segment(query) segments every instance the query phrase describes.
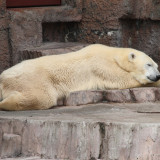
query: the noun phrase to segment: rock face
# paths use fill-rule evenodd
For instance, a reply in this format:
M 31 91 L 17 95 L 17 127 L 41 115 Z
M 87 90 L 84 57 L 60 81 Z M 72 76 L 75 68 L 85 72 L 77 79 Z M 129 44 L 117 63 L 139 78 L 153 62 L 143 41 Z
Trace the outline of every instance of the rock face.
M 112 1 L 100 0 L 85 0 L 83 6 L 82 13 L 83 17 L 79 26 L 79 30 L 77 36 L 78 41 L 90 43 L 101 43 L 113 46 L 128 47 L 134 48 L 142 51 L 149 55 L 160 65 L 160 53 L 159 45 L 160 41 L 160 31 L 159 27 L 160 21 L 160 13 L 159 15 L 160 8 L 160 4 L 158 0 L 137 1 L 133 0 L 116 0 Z
M 59 38 L 68 34 L 67 30 L 66 33 L 63 32 L 64 29 L 60 32 L 57 29 L 61 28 L 60 25 L 72 22 L 78 22 L 81 20 L 82 16 L 81 11 L 73 5 L 69 5 L 68 2 L 63 2 L 61 6 L 42 7 L 28 8 L 19 8 L 9 9 L 8 12 L 10 16 L 9 17 L 10 35 L 12 48 L 14 55 L 13 60 L 13 64 L 15 64 L 19 62 L 19 57 L 20 52 L 18 51 L 28 48 L 38 47 L 44 44 L 45 40 L 45 35 L 49 33 L 45 29 L 46 24 L 51 23 L 55 24 L 57 23 L 59 24 L 57 28 L 54 27 L 51 29 L 55 31 L 55 35 L 51 35 L 56 38 L 55 39 L 56 42 L 60 42 L 56 39 L 61 39 Z M 81 6 L 80 2 L 76 2 L 77 5 Z M 63 34 L 61 32 L 62 32 L 65 34 Z
M 4 0 L 0 0 L 0 73 L 4 70 L 8 68 L 9 68 L 11 59 L 10 59 L 11 57 L 10 52 L 8 32 L 7 14 L 5 8 L 6 10 L 6 5 Z
M 36 58 L 43 56 L 52 55 L 62 54 L 71 52 L 79 50 L 88 45 L 89 44 L 77 43 L 73 42 L 63 43 L 54 42 L 52 43 L 48 43 L 44 44 L 39 47 L 37 47 L 26 49 L 19 51 L 19 59 L 18 57 L 17 62 L 20 62 L 24 60 Z
M 138 112 L 153 108 L 156 111 L 160 111 L 160 105 L 158 104 L 147 103 L 137 104 L 120 104 L 102 104 L 73 107 L 63 107 L 42 111 L 1 112 L 0 113 L 0 158 L 10 158 L 14 159 L 18 156 L 21 159 L 28 159 L 22 157 L 27 157 L 32 160 L 37 159 L 70 160 L 113 160 L 117 159 L 122 160 L 133 160 L 137 159 L 142 160 L 151 159 L 155 160 L 159 159 L 160 152 L 159 148 L 160 144 L 160 117 L 158 112 L 150 113 L 142 113 Z
M 69 95 L 69 97 L 67 97 L 64 101 L 64 105 L 69 106 L 74 106 L 87 104 L 96 103 L 102 102 L 104 99 L 104 95 L 103 97 L 104 92 L 102 91 L 77 91 L 79 92 L 74 92 Z
M 0 57 L 0 67 L 1 71 L 7 68 L 11 65 L 18 63 L 21 58 L 22 51 L 28 51 L 33 47 L 37 48 L 49 42 L 76 42 L 93 44 L 91 43 L 100 43 L 112 46 L 127 47 L 131 47 L 142 51 L 150 55 L 160 66 L 160 55 L 159 57 L 160 50 L 159 46 L 160 38 L 160 31 L 159 24 L 160 16 L 159 12 L 160 4 L 158 0 L 137 1 L 131 0 L 113 0 L 115 1 L 97 0 L 62 0 L 62 6 L 46 7 L 25 8 L 11 9 L 6 9 L 5 0 L 0 0 L 0 31 L 1 35 L 0 40 L 0 52 L 2 53 Z M 27 58 L 34 57 L 32 55 Z M 49 52 L 55 51 L 51 50 Z
M 21 154 L 21 136 L 14 134 L 12 134 L 4 133 L 2 137 L 2 141 L 1 148 L 2 146 L 1 151 L 1 156 L 4 157 L 10 157 L 10 156 L 12 157 L 13 155 L 18 156 Z
M 73 106 L 88 104 L 100 103 L 100 102 L 119 103 L 143 103 L 152 102 L 156 102 L 160 101 L 160 89 L 158 88 L 150 87 L 146 87 L 144 88 L 140 88 L 126 89 L 118 90 L 94 91 L 80 91 L 71 93 L 64 101 L 64 103 L 60 103 L 60 105 Z

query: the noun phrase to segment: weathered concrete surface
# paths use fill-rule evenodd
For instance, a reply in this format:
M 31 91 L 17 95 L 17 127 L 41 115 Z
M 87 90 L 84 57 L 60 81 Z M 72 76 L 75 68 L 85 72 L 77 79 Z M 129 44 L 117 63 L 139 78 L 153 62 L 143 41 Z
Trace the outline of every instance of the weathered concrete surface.
M 160 48 L 159 50 L 160 42 L 160 27 L 159 29 L 160 21 L 160 5 L 159 0 L 148 0 L 144 1 L 144 0 L 139 1 L 131 0 L 116 0 L 112 1 L 102 0 L 84 0 L 83 10 L 82 15 L 83 17 L 81 22 L 79 25 L 79 30 L 77 35 L 77 41 L 89 43 L 100 43 L 109 45 L 113 46 L 130 47 L 143 51 L 150 56 L 160 65 Z
M 64 22 L 76 22 L 81 20 L 82 16 L 79 10 L 75 8 L 70 6 L 64 5 L 65 6 L 43 7 L 26 8 L 10 9 L 8 10 L 10 22 L 9 24 L 10 30 L 10 36 L 11 40 L 12 50 L 14 54 L 13 60 L 13 64 L 17 63 L 18 56 L 18 51 L 26 47 L 35 47 L 40 46 L 43 42 L 43 28 L 42 30 L 43 23 L 47 23 Z M 58 35 L 59 36 L 62 34 Z
M 44 30 L 43 39 L 46 41 L 75 41 L 85 43 L 100 43 L 112 46 L 131 47 L 143 51 L 147 54 L 151 56 L 160 66 L 160 57 L 159 55 L 160 51 L 159 47 L 160 39 L 160 33 L 159 24 L 160 16 L 159 12 L 160 4 L 158 0 L 137 1 L 131 0 L 116 0 L 112 1 L 100 0 L 80 0 L 79 3 L 83 3 L 83 5 L 75 5 L 77 10 L 81 10 L 82 17 L 81 21 L 77 23 L 47 23 L 43 25 L 43 32 Z M 70 5 L 75 3 L 72 1 L 70 1 Z
M 64 102 L 60 101 L 59 105 L 72 106 L 84 105 L 89 104 L 93 104 L 102 102 L 115 103 L 142 103 L 155 102 L 159 102 L 160 100 L 160 88 L 152 87 L 146 87 L 142 88 L 134 88 L 130 89 L 114 90 L 104 90 L 106 91 L 101 90 L 97 90 L 81 91 L 74 92 L 64 99 Z
M 7 27 L 3 29 L 0 29 L 0 73 L 4 70 L 10 67 L 10 62 L 11 60 L 10 57 L 11 59 L 10 54 L 9 48 L 8 37 L 8 31 Z M 0 22 L 0 28 L 2 27 L 1 23 L 1 19 Z
M 13 134 L 4 133 L 3 136 L 3 138 L 1 146 L 1 156 L 4 157 L 8 157 L 6 156 L 10 157 L 10 156 L 12 157 L 13 155 L 18 156 L 19 156 L 19 155 L 21 152 L 21 136 Z
M 131 0 L 116 0 L 112 1 L 100 0 L 68 0 L 70 1 L 64 0 L 62 2 L 62 6 L 58 7 L 45 7 L 31 8 L 13 9 L 7 10 L 9 16 L 6 15 L 5 18 L 8 17 L 9 21 L 9 35 L 6 34 L 8 30 L 2 30 L 5 35 L 6 39 L 10 41 L 12 54 L 13 64 L 19 63 L 19 52 L 26 47 L 29 48 L 41 46 L 43 42 L 53 41 L 56 42 L 70 42 L 95 43 L 100 43 L 112 46 L 129 47 L 135 48 L 145 52 L 149 55 L 160 65 L 160 47 L 160 30 L 159 26 L 160 14 L 160 4 L 158 0 L 137 1 Z M 0 12 L 2 13 L 6 12 L 5 5 L 5 0 L 0 0 Z M 2 59 L 0 56 L 0 62 L 7 57 L 2 56 Z M 2 18 L 4 15 L 0 15 Z M 4 55 L 8 56 L 7 54 Z
M 42 56 L 53 55 L 62 54 L 70 52 L 76 51 L 83 48 L 84 47 L 88 45 L 88 44 L 79 43 L 73 42 L 63 43 L 57 42 L 53 42 L 51 43 L 45 43 L 39 47 L 30 48 L 26 49 L 24 49 L 21 51 L 19 51 L 19 57 L 17 61 L 20 62 L 24 60 L 29 59 L 37 58 Z
M 126 47 L 130 47 L 135 48 L 139 50 L 143 51 L 153 58 L 160 66 L 159 59 L 160 61 L 160 50 L 159 46 L 160 40 L 160 31 L 159 29 L 160 21 L 146 20 L 132 20 L 124 19 L 126 20 L 121 20 L 122 28 L 122 46 Z
M 8 33 L 9 29 L 8 31 L 7 15 L 5 8 L 6 8 L 6 5 L 4 0 L 0 0 L 0 73 L 5 69 L 9 68 L 10 64 L 11 56 L 10 58 L 9 44 Z
M 16 160 L 52 160 L 50 159 L 42 159 L 41 157 L 35 156 L 37 157 L 33 156 L 35 157 L 22 157 L 20 158 L 16 157 Z M 15 160 L 15 158 L 5 158 L 5 160 Z M 57 159 L 60 160 L 67 160 L 65 159 Z M 2 158 L 2 160 L 3 160 L 3 159 Z
M 0 153 L 3 158 L 8 156 L 13 158 L 17 155 L 14 148 L 18 148 L 19 157 L 40 157 L 43 159 L 62 160 L 66 159 L 71 160 L 95 160 L 99 159 L 104 160 L 113 160 L 117 159 L 122 160 L 133 160 L 137 159 L 142 160 L 157 160 L 160 156 L 160 118 L 159 114 L 160 108 L 160 104 L 156 103 L 143 103 L 141 104 L 104 104 L 90 105 L 75 107 L 63 107 L 42 111 L 1 112 L 0 113 Z M 3 151 L 4 139 L 6 146 L 15 141 L 15 147 L 10 150 Z M 154 111 L 154 113 L 141 113 L 146 110 Z M 10 142 L 8 137 L 12 137 Z M 21 148 L 18 147 L 21 143 Z
M 13 64 L 18 63 L 19 55 L 19 51 L 27 47 L 38 47 L 45 41 L 69 42 L 96 43 L 100 43 L 112 46 L 131 47 L 143 51 L 149 55 L 160 65 L 160 47 L 160 30 L 159 26 L 160 14 L 160 5 L 159 0 L 136 1 L 132 0 L 116 0 L 112 1 L 100 0 L 62 0 L 62 6 L 58 7 L 49 7 L 27 8 L 6 10 L 5 0 L 0 0 L 0 34 L 1 36 L 0 41 L 1 45 L 0 50 L 1 54 L 0 58 L 1 66 L 0 64 L 1 71 L 9 67 L 13 58 Z M 9 25 L 3 27 L 6 22 L 8 18 Z

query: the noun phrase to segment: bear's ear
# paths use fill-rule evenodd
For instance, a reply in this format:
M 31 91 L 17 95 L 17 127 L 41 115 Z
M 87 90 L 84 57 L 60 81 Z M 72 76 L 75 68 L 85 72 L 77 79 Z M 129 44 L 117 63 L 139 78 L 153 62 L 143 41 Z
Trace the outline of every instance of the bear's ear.
M 132 61 L 136 58 L 136 56 L 134 53 L 130 53 L 128 56 L 129 61 L 133 62 Z

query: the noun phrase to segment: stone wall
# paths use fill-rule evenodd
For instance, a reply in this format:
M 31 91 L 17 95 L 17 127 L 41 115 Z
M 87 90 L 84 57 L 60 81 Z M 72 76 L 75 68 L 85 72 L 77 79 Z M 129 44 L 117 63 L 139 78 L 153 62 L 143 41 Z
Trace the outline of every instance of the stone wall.
M 8 39 L 9 37 L 8 36 L 9 30 L 7 22 L 7 17 L 6 13 L 7 15 L 5 8 L 6 8 L 5 3 L 5 1 L 4 0 L 0 0 L 0 73 L 5 69 L 7 69 L 10 65 L 10 60 L 11 56 L 9 50 L 9 39 Z
M 112 1 L 102 0 L 85 0 L 83 6 L 83 17 L 81 22 L 79 25 L 80 28 L 79 33 L 78 40 L 80 41 L 84 41 L 90 43 L 101 43 L 109 45 L 115 46 L 119 45 L 120 47 L 119 41 L 121 37 L 120 32 L 120 27 L 119 18 L 124 12 L 123 0 L 116 0 Z
M 60 37 L 65 36 L 62 31 L 63 31 L 64 27 L 69 25 L 64 25 L 67 23 L 79 22 L 81 19 L 81 15 L 80 8 L 76 8 L 74 4 L 79 4 L 77 5 L 81 6 L 80 1 L 72 1 L 68 1 L 68 4 L 66 1 L 62 1 L 62 6 L 39 7 L 29 8 L 14 8 L 8 9 L 9 18 L 10 22 L 9 24 L 10 28 L 10 32 L 11 44 L 14 55 L 13 60 L 13 64 L 15 64 L 19 62 L 19 57 L 20 51 L 33 47 L 38 47 L 42 45 L 43 45 L 44 39 L 45 39 L 43 35 L 50 35 L 47 30 L 46 32 L 46 27 L 47 25 L 49 30 L 50 28 L 50 23 L 52 28 L 51 32 L 55 31 L 56 34 L 50 34 L 52 35 L 51 39 L 54 39 L 55 41 L 59 41 Z M 46 36 L 46 39 L 50 38 Z M 56 37 L 57 38 L 52 38 L 52 37 Z M 59 30 L 60 27 L 60 32 Z
M 160 27 L 159 29 L 160 21 L 160 4 L 159 0 L 149 0 L 145 1 L 131 0 L 114 0 L 110 1 L 104 0 L 62 0 L 62 6 L 54 7 L 48 7 L 21 9 L 5 9 L 5 0 L 0 0 L 0 53 L 0 72 L 10 66 L 19 62 L 20 53 L 25 49 L 41 46 L 46 42 L 71 42 L 94 43 L 100 43 L 112 46 L 127 47 L 131 47 L 143 51 L 152 57 L 160 66 Z
M 77 40 L 82 42 L 93 43 L 100 43 L 109 45 L 114 46 L 127 47 L 131 47 L 143 51 L 152 57 L 160 66 L 160 26 L 159 28 L 160 22 L 160 0 L 151 0 L 143 1 L 145 0 L 140 1 L 136 0 L 115 0 L 111 1 L 103 0 L 87 0 L 83 2 L 83 11 L 82 20 L 79 26 L 79 32 Z
M 160 152 L 159 148 L 160 144 L 160 119 L 159 112 L 160 114 L 159 104 L 144 103 L 140 104 L 132 104 L 103 104 L 66 107 L 56 108 L 48 110 L 38 111 L 4 112 L 0 112 L 0 159 L 11 160 L 86 160 L 160 160 Z M 146 110 L 151 111 L 146 114 Z
M 61 38 L 63 42 L 65 41 L 75 41 L 85 43 L 100 43 L 112 46 L 127 47 L 131 47 L 143 51 L 154 59 L 160 66 L 160 47 L 159 49 L 160 41 L 160 27 L 159 29 L 160 21 L 160 2 L 157 0 L 138 1 L 130 0 L 115 0 L 111 1 L 103 0 L 82 0 L 82 5 L 76 5 L 77 10 L 82 7 L 82 18 L 80 22 L 72 23 L 72 31 L 68 29 L 68 25 L 64 24 L 65 29 L 62 27 L 57 31 L 63 33 Z M 54 41 L 55 33 L 57 33 L 54 29 L 50 30 L 59 24 L 48 24 L 47 34 L 51 35 L 43 39 L 50 41 Z M 67 35 L 69 38 L 66 40 L 63 38 Z M 71 5 L 74 1 L 70 1 Z

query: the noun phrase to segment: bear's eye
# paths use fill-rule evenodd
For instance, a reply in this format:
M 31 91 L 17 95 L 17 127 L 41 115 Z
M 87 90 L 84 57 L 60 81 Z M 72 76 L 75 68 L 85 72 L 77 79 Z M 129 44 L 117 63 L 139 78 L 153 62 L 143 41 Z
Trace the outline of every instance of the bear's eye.
M 147 66 L 151 67 L 152 65 L 151 64 L 147 64 Z

